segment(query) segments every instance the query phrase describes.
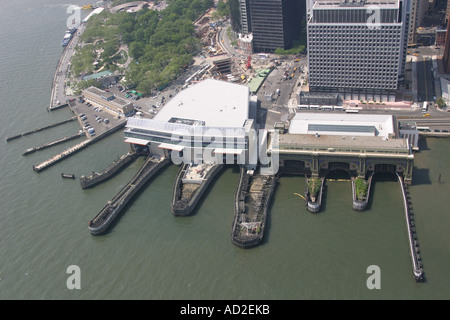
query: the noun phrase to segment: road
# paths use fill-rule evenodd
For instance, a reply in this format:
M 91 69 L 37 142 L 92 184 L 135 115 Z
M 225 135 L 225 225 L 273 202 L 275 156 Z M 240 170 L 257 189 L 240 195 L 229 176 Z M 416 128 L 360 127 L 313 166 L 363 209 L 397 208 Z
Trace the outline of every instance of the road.
M 419 57 L 417 61 L 417 66 L 416 70 L 417 74 L 416 76 L 417 82 L 417 98 L 418 102 L 429 101 L 435 101 L 435 97 L 436 93 L 435 92 L 433 71 L 432 65 L 432 61 L 428 58 L 423 57 Z

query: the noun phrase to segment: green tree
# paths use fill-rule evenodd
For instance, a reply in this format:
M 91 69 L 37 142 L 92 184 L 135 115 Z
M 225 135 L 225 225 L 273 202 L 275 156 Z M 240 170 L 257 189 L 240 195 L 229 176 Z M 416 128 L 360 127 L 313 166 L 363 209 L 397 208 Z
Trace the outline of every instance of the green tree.
M 436 102 L 439 108 L 445 108 L 446 106 L 446 104 L 443 98 L 442 97 L 438 97 L 436 100 Z

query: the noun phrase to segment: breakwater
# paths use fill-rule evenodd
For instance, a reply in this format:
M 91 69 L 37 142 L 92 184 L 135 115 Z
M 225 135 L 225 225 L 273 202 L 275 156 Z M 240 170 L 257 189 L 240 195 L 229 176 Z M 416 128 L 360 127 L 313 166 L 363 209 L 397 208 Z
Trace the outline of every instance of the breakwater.
M 43 127 L 37 128 L 33 130 L 28 131 L 12 136 L 6 138 L 6 141 L 9 142 L 9 141 L 17 139 L 23 136 L 29 135 L 35 133 L 64 124 L 75 120 L 78 118 L 75 116 L 68 119 L 62 121 L 47 125 Z
M 161 169 L 171 163 L 171 159 L 167 158 L 161 158 L 152 156 L 148 156 L 141 168 L 130 181 L 130 182 L 121 189 L 100 211 L 93 219 L 89 221 L 89 230 L 92 235 L 99 235 L 107 231 L 111 224 L 122 211 L 129 202 L 146 183 L 154 175 Z
M 172 200 L 172 213 L 176 216 L 186 216 L 191 214 L 202 197 L 202 196 L 216 176 L 219 173 L 223 170 L 225 166 L 216 164 L 212 165 L 206 164 L 192 166 L 188 164 L 183 164 L 180 168 L 175 181 L 174 186 Z
M 112 177 L 130 163 L 137 158 L 137 154 L 133 152 L 128 152 L 127 154 L 123 155 L 104 170 L 100 172 L 93 172 L 91 175 L 87 176 L 82 175 L 80 178 L 80 183 L 82 188 L 85 189 L 93 187 L 107 180 Z
M 33 170 L 37 172 L 41 172 L 46 169 L 59 162 L 67 158 L 91 145 L 95 143 L 124 127 L 127 121 L 123 121 L 116 126 L 105 132 L 93 138 L 84 140 L 84 141 L 73 146 L 67 149 L 60 153 L 55 155 L 49 159 L 37 165 L 33 165 Z
M 81 137 L 85 135 L 82 131 L 81 132 L 71 136 L 65 137 L 61 139 L 48 143 L 38 147 L 30 148 L 25 151 L 24 151 L 22 155 L 25 156 L 34 153 L 34 152 L 46 149 L 56 145 L 62 144 L 62 143 L 76 139 Z
M 231 236 L 232 243 L 241 248 L 251 248 L 260 244 L 263 239 L 270 203 L 272 199 L 277 182 L 279 176 L 273 175 L 262 175 L 256 172 L 248 171 L 241 165 L 239 181 L 235 196 L 234 216 L 233 220 Z
M 419 245 L 415 227 L 413 210 L 411 200 L 409 196 L 409 192 L 407 187 L 404 183 L 402 177 L 396 173 L 398 181 L 400 185 L 402 193 L 408 235 L 410 250 L 410 254 L 412 262 L 414 276 L 415 282 L 424 282 L 425 278 L 424 274 L 423 267 L 421 260 Z

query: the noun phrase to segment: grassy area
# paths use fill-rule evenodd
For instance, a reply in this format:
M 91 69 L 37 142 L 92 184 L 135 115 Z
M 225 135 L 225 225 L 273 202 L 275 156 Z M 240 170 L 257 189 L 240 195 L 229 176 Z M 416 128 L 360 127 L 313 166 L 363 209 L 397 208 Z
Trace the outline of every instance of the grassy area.
M 368 188 L 368 184 L 366 180 L 362 178 L 356 178 L 355 181 L 356 196 L 358 200 L 365 200 L 367 196 Z
M 319 178 L 310 178 L 308 181 L 308 190 L 311 196 L 315 197 L 318 196 L 320 189 L 322 180 Z
M 133 59 L 125 72 L 125 76 L 129 83 L 135 85 L 139 91 L 147 95 L 159 88 L 166 86 L 181 73 L 193 61 L 192 57 L 201 49 L 201 41 L 195 37 L 195 29 L 192 22 L 214 4 L 212 0 L 170 0 L 167 9 L 156 11 L 145 8 L 134 14 L 123 12 L 111 13 L 106 10 L 90 19 L 86 29 L 79 39 L 84 45 L 79 47 L 72 59 L 71 73 L 74 84 L 81 76 L 105 69 L 113 71 L 118 70 L 127 60 L 128 56 Z M 118 51 L 121 46 L 128 46 L 128 54 L 124 51 Z M 116 5 L 123 1 L 116 1 Z

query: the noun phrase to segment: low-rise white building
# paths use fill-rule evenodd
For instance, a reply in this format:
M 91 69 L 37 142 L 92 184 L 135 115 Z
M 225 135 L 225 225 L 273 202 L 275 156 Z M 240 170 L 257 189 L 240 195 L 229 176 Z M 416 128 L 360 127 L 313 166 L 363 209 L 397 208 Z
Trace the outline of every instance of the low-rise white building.
M 167 103 L 154 119 L 145 119 L 129 118 L 127 123 L 125 132 L 126 142 L 130 143 L 135 148 L 148 148 L 149 153 L 167 157 L 171 156 L 174 162 L 180 162 L 181 157 L 183 162 L 188 162 L 200 163 L 205 162 L 228 163 L 233 160 L 239 163 L 255 163 L 252 139 L 255 127 L 252 109 L 256 109 L 256 101 L 251 100 L 248 86 L 210 79 L 206 79 L 180 92 Z
M 320 113 L 303 113 L 297 113 L 292 119 L 289 128 L 289 134 L 308 134 L 331 135 L 339 135 L 368 136 L 379 137 L 385 139 L 389 139 L 397 137 L 395 121 L 393 115 L 382 115 L 372 114 L 368 115 L 362 114 Z

